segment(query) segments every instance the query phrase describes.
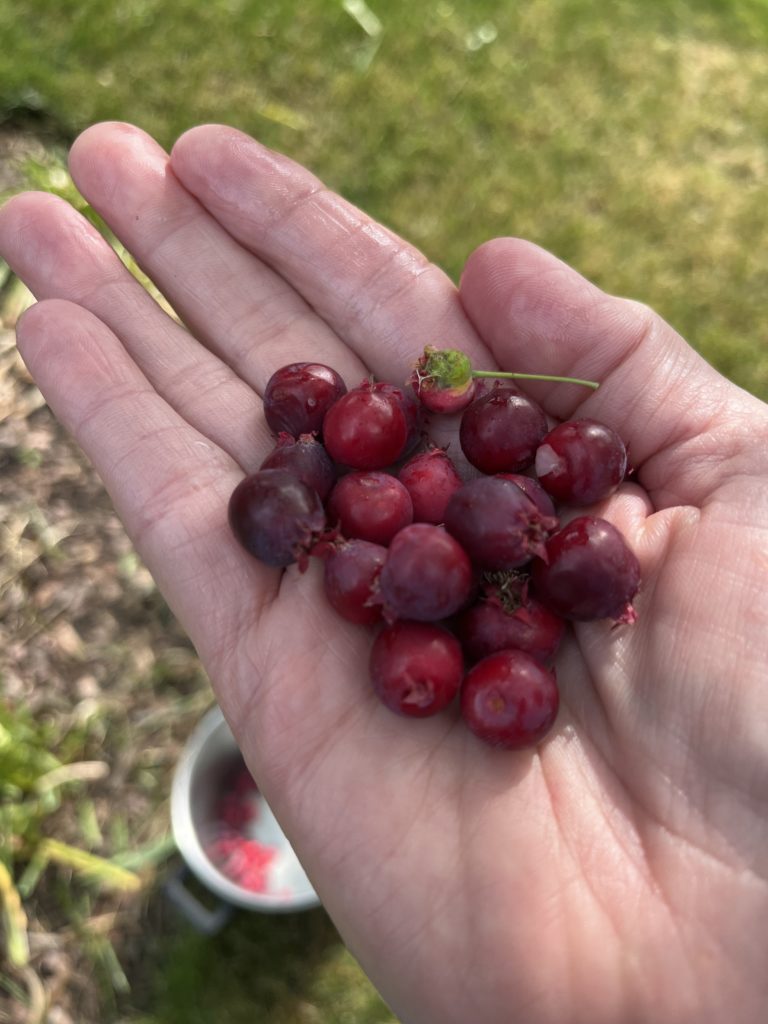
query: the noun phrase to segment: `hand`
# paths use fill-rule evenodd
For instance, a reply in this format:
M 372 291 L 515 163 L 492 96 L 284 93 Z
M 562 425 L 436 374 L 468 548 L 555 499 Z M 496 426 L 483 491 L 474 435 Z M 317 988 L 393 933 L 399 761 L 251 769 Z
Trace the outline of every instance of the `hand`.
M 0 252 L 40 299 L 18 324 L 19 349 L 48 402 L 94 463 L 142 557 L 195 644 L 248 762 L 350 948 L 402 1020 L 422 1024 L 606 1022 L 758 1022 L 768 1003 L 768 688 L 766 684 L 768 620 L 768 417 L 765 406 L 723 379 L 645 306 L 608 296 L 538 247 L 511 238 L 488 242 L 470 257 L 459 289 L 411 247 L 327 190 L 307 171 L 228 127 L 197 127 L 179 139 L 170 157 L 134 126 L 107 124 L 88 129 L 72 147 L 71 168 L 76 184 L 167 296 L 187 328 L 165 315 L 91 226 L 63 202 L 46 194 L 22 194 L 0 211 Z M 642 564 L 637 624 L 614 629 L 606 622 L 579 625 L 556 661 L 563 702 L 554 734 L 536 752 L 510 753 L 486 748 L 451 714 L 406 722 L 377 704 L 366 679 L 370 632 L 341 621 L 323 600 L 320 569 L 273 571 L 250 559 L 233 541 L 226 522 L 227 498 L 243 473 L 255 470 L 272 445 L 257 397 L 277 366 L 309 357 L 335 366 L 352 386 L 369 373 L 401 383 L 426 342 L 464 348 L 477 365 L 598 379 L 599 391 L 541 383 L 530 390 L 555 417 L 589 415 L 612 424 L 628 442 L 636 474 L 600 511 L 622 528 Z

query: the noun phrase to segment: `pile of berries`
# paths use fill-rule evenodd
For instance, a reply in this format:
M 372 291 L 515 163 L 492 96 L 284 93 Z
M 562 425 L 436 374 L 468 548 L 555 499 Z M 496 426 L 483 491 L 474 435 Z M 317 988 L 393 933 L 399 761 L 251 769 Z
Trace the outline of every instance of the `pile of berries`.
M 238 765 L 229 773 L 222 787 L 222 793 L 216 801 L 211 828 L 211 837 L 205 848 L 209 860 L 230 880 L 251 892 L 264 893 L 269 890 L 269 869 L 276 856 L 276 849 L 246 834 L 259 814 L 258 789 L 244 763 L 240 760 Z
M 345 620 L 377 628 L 370 656 L 370 679 L 383 704 L 399 714 L 422 717 L 442 711 L 459 694 L 461 715 L 472 732 L 491 745 L 515 749 L 536 744 L 551 728 L 558 710 L 558 691 L 552 661 L 568 622 L 611 619 L 620 624 L 635 621 L 632 601 L 640 582 L 639 564 L 618 530 L 606 520 L 585 514 L 560 525 L 558 507 L 588 507 L 616 491 L 627 471 L 626 447 L 613 429 L 590 418 L 550 425 L 542 408 L 511 382 L 483 378 L 513 376 L 473 371 L 463 352 L 427 348 L 404 388 L 368 379 L 349 391 L 335 370 L 318 363 L 294 363 L 275 372 L 264 394 L 264 415 L 278 442 L 259 470 L 239 483 L 229 502 L 229 524 L 243 548 L 269 566 L 307 565 L 311 555 L 324 559 L 324 590 L 330 604 Z M 448 451 L 425 443 L 425 415 L 461 413 L 460 446 L 477 475 L 463 480 Z

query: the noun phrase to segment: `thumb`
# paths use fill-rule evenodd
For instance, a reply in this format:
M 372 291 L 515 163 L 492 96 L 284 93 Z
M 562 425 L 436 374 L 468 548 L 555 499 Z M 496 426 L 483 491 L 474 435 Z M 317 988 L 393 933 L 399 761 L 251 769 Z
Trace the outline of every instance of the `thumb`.
M 756 435 L 768 437 L 768 407 L 721 376 L 660 317 L 642 304 L 607 294 L 557 258 L 530 242 L 502 237 L 484 244 L 470 256 L 460 282 L 460 298 L 469 318 L 503 369 L 574 376 L 600 381 L 599 390 L 587 393 L 579 386 L 538 383 L 527 388 L 551 414 L 561 419 L 586 416 L 601 420 L 617 430 L 629 448 L 632 466 L 657 509 L 680 504 L 702 505 L 723 482 L 737 474 L 766 472 L 768 444 L 755 445 Z

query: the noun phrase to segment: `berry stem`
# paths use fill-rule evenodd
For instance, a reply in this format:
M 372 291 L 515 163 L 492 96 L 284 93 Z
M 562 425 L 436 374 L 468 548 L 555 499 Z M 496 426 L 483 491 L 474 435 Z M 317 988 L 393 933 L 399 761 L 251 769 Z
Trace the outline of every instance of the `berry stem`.
M 494 378 L 517 379 L 547 381 L 576 384 L 595 389 L 599 388 L 599 383 L 594 381 L 563 376 L 514 372 L 488 371 L 484 371 L 472 370 L 471 375 L 474 378 Z

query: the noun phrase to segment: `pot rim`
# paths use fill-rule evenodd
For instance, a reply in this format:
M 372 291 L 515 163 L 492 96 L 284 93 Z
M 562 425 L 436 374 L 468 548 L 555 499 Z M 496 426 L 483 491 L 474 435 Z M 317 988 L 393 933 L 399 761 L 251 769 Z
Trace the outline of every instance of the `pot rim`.
M 290 912 L 320 906 L 320 900 L 308 880 L 309 889 L 286 896 L 274 894 L 249 892 L 229 879 L 210 861 L 203 848 L 193 821 L 190 795 L 195 766 L 202 750 L 216 732 L 223 729 L 232 737 L 233 753 L 239 749 L 220 708 L 216 704 L 205 714 L 188 739 L 175 770 L 172 783 L 170 807 L 171 830 L 178 849 L 189 868 L 205 887 L 226 901 L 246 909 L 274 912 Z

